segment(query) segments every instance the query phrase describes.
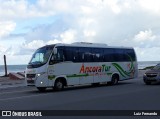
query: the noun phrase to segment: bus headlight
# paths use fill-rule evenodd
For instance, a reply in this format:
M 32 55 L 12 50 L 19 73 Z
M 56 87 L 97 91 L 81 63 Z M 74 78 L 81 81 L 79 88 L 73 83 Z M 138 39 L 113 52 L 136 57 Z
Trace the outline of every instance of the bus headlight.
M 44 72 L 40 73 L 38 73 L 37 72 L 36 77 L 40 77 L 42 75 L 46 73 Z
M 40 74 L 37 74 L 37 78 L 38 77 L 42 74 L 38 73 Z

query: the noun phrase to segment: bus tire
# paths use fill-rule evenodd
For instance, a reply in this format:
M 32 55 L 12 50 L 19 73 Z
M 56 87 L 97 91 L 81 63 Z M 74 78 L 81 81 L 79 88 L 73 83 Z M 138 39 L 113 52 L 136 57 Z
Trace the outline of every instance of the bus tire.
M 44 92 L 46 89 L 46 87 L 37 87 L 37 88 L 40 92 Z
M 64 88 L 64 84 L 63 80 L 59 79 L 58 78 L 55 82 L 54 86 L 54 90 L 59 91 L 63 90 Z
M 114 85 L 118 84 L 119 79 L 119 75 L 115 74 L 114 76 L 113 74 L 111 81 L 107 83 L 110 85 Z

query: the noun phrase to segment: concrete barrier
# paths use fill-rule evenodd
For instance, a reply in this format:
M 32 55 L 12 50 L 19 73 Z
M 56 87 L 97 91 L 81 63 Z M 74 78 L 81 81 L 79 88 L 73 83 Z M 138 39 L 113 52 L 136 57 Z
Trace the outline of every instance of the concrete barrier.
M 9 78 L 14 80 L 19 79 L 24 79 L 24 76 L 21 75 L 17 73 L 9 73 Z
M 25 73 L 23 72 L 18 72 L 16 73 L 22 76 L 25 77 Z

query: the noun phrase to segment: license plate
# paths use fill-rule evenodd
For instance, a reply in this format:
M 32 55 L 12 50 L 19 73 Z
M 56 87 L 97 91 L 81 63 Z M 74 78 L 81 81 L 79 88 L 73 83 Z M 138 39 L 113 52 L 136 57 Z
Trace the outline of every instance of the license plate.
M 154 78 L 148 78 L 148 80 L 157 80 Z

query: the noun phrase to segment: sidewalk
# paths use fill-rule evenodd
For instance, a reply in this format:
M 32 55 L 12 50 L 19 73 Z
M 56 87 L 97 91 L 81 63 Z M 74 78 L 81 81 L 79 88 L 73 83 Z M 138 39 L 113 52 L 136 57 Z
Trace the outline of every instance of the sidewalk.
M 16 80 L 11 79 L 8 77 L 0 77 L 0 89 L 3 88 L 13 87 L 26 86 L 25 80 L 23 79 L 14 79 Z

